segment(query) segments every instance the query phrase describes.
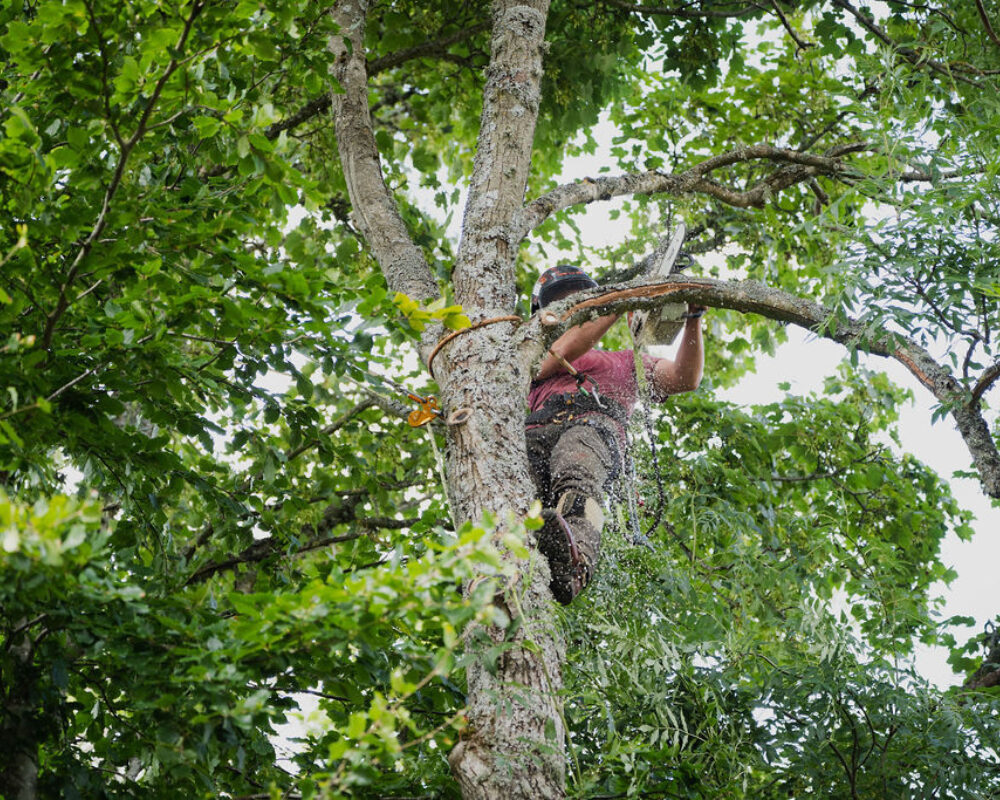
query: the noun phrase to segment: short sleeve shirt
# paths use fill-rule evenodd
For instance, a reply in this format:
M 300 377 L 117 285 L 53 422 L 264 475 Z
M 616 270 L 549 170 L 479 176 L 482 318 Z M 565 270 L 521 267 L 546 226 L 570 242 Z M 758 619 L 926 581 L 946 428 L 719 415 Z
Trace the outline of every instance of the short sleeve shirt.
M 633 350 L 614 351 L 591 350 L 570 363 L 584 379 L 582 387 L 589 392 L 596 390 L 599 396 L 614 399 L 631 414 L 637 404 L 638 394 Z M 540 409 L 551 397 L 562 394 L 575 394 L 578 390 L 577 378 L 564 371 L 533 384 L 527 398 L 531 412 Z M 642 359 L 645 369 L 647 382 L 651 385 L 653 369 L 661 359 L 643 354 Z M 654 392 L 653 399 L 660 402 L 663 398 Z

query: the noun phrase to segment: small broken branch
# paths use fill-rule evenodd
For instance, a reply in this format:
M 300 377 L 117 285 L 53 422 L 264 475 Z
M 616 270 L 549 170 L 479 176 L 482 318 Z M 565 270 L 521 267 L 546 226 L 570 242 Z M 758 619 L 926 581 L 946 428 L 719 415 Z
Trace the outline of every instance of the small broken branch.
M 982 397 L 996 382 L 1000 377 L 1000 361 L 997 361 L 983 372 L 972 391 L 972 401 L 978 405 Z

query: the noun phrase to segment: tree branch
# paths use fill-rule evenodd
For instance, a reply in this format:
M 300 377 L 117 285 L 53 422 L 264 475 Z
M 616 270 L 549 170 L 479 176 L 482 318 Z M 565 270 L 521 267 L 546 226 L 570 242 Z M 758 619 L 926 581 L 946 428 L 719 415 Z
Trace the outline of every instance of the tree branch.
M 866 147 L 858 142 L 832 149 L 827 155 L 815 155 L 765 144 L 759 144 L 737 149 L 709 158 L 676 175 L 655 171 L 589 179 L 561 186 L 527 204 L 518 219 L 517 232 L 523 237 L 553 214 L 568 207 L 630 194 L 667 194 L 678 195 L 696 192 L 711 195 L 728 205 L 742 208 L 763 206 L 774 192 L 821 174 L 835 177 L 847 174 L 850 168 L 841 161 L 842 156 Z M 744 192 L 735 190 L 707 177 L 709 173 L 721 168 L 753 160 L 766 160 L 786 165 Z
M 1000 47 L 1000 39 L 994 29 L 990 21 L 984 6 L 982 0 L 976 0 L 977 9 L 986 31 L 994 44 Z
M 56 305 L 47 318 L 41 341 L 42 349 L 48 350 L 58 321 L 72 303 L 66 294 L 76 278 L 82 264 L 106 226 L 112 202 L 121 184 L 130 155 L 136 145 L 148 130 L 149 121 L 167 83 L 181 62 L 179 55 L 184 48 L 190 35 L 194 22 L 204 7 L 204 2 L 194 2 L 177 43 L 171 51 L 174 55 L 155 85 L 132 136 L 123 142 L 119 137 L 119 158 L 110 182 L 105 192 L 100 211 L 90 232 L 79 248 L 60 289 Z
M 328 437 L 341 428 L 362 412 L 376 405 L 375 401 L 369 398 L 360 402 L 325 428 L 320 431 L 320 437 Z M 321 438 L 316 438 L 288 451 L 285 456 L 286 462 L 317 446 L 321 443 Z
M 513 237 L 506 224 L 517 214 L 522 203 L 529 173 L 531 152 L 537 116 L 541 98 L 542 52 L 548 6 L 547 1 L 517 4 L 495 4 L 490 59 L 473 170 L 464 214 L 462 236 L 453 277 L 456 301 L 486 318 L 510 314 L 516 304 L 515 257 L 520 239 Z
M 339 155 L 355 218 L 385 277 L 391 291 L 404 293 L 419 302 L 440 296 L 437 284 L 422 252 L 412 240 L 393 197 L 385 184 L 371 122 L 363 42 L 368 0 L 340 0 L 331 12 L 341 32 L 332 36 L 329 46 L 335 57 L 334 75 L 342 91 L 333 95 L 332 104 Z
M 1000 499 L 1000 453 L 974 397 L 970 399 L 964 386 L 923 348 L 903 336 L 887 332 L 880 326 L 870 326 L 808 300 L 754 281 L 727 282 L 705 278 L 676 277 L 655 283 L 639 282 L 576 294 L 571 300 L 554 304 L 521 328 L 521 353 L 533 364 L 537 363 L 551 342 L 564 330 L 593 316 L 639 309 L 656 309 L 669 297 L 672 302 L 686 302 L 756 314 L 781 322 L 794 324 L 850 348 L 893 359 L 903 364 L 948 411 L 954 420 L 978 471 L 984 494 Z
M 898 45 L 888 34 L 875 24 L 873 18 L 866 13 L 856 8 L 845 0 L 833 0 L 833 4 L 854 16 L 863 27 L 900 55 L 914 67 L 918 67 L 925 64 L 934 71 L 947 77 L 952 80 L 960 81 L 973 86 L 980 87 L 979 82 L 962 75 L 956 74 L 955 70 L 940 62 L 922 55 L 913 49 L 908 47 Z
M 694 19 L 715 18 L 724 19 L 745 16 L 765 10 L 755 3 L 739 2 L 729 3 L 733 10 L 719 9 L 692 10 L 688 7 L 676 8 L 661 6 L 637 5 L 619 0 L 606 0 L 606 5 L 625 11 L 644 15 L 667 16 L 685 19 Z
M 800 50 L 805 50 L 815 45 L 801 39 L 789 22 L 776 0 L 771 0 L 771 4 L 782 25 Z
M 366 74 L 370 77 L 397 67 L 411 60 L 428 57 L 436 57 L 443 58 L 447 56 L 447 48 L 455 44 L 462 42 L 487 29 L 488 23 L 480 23 L 446 36 L 428 40 L 416 46 L 382 56 L 367 62 Z M 330 93 L 310 100 L 292 115 L 269 126 L 265 131 L 265 136 L 269 139 L 274 139 L 284 131 L 290 130 L 330 110 L 333 98 Z
M 972 391 L 972 400 L 978 404 L 985 392 L 989 390 L 1000 377 L 1000 362 L 999 360 L 985 370 L 976 383 Z
M 468 27 L 449 35 L 426 41 L 418 45 L 379 57 L 368 62 L 367 73 L 370 76 L 395 68 L 410 60 L 432 56 L 442 56 L 446 54 L 449 47 L 453 45 L 467 40 L 480 33 L 488 30 L 490 26 L 486 21 Z
M 329 507 L 319 526 L 304 526 L 302 530 L 304 536 L 312 535 L 319 531 L 328 531 L 338 525 L 353 522 L 359 527 L 357 531 L 340 535 L 315 537 L 288 554 L 297 557 L 331 545 L 359 539 L 377 529 L 396 530 L 412 526 L 420 521 L 419 517 L 400 520 L 385 517 L 355 518 L 352 513 L 357 503 Z M 257 563 L 285 550 L 287 544 L 273 537 L 258 540 L 235 555 L 199 567 L 185 582 L 185 586 L 200 583 L 218 573 L 232 569 L 242 564 Z

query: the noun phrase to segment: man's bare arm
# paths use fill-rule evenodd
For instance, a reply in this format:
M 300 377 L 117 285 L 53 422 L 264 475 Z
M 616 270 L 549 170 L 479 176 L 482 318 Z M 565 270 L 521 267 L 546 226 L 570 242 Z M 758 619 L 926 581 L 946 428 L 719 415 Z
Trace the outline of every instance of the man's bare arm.
M 652 376 L 653 387 L 660 396 L 664 396 L 696 390 L 700 384 L 704 366 L 704 352 L 702 332 L 699 317 L 688 318 L 681 333 L 682 338 L 674 361 L 663 359 L 657 363 Z
M 567 331 L 555 341 L 550 349 L 550 353 L 542 362 L 535 379 L 542 380 L 560 372 L 564 372 L 565 368 L 560 360 L 552 355 L 553 352 L 566 361 L 571 362 L 588 352 L 597 344 L 618 318 L 618 315 L 607 315 L 574 327 Z

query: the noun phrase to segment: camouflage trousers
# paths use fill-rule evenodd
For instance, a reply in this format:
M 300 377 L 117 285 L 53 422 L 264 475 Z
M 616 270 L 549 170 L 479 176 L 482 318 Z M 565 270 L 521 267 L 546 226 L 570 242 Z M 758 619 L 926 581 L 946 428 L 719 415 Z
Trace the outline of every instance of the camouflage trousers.
M 552 589 L 558 601 L 568 603 L 589 580 L 598 561 L 606 492 L 621 468 L 619 425 L 603 414 L 590 414 L 567 423 L 542 425 L 526 429 L 527 453 L 535 485 L 544 508 L 562 518 L 570 528 L 587 573 L 583 583 L 574 585 L 566 576 L 573 566 L 568 551 L 544 547 L 542 540 L 540 548 L 548 557 L 553 578 Z

